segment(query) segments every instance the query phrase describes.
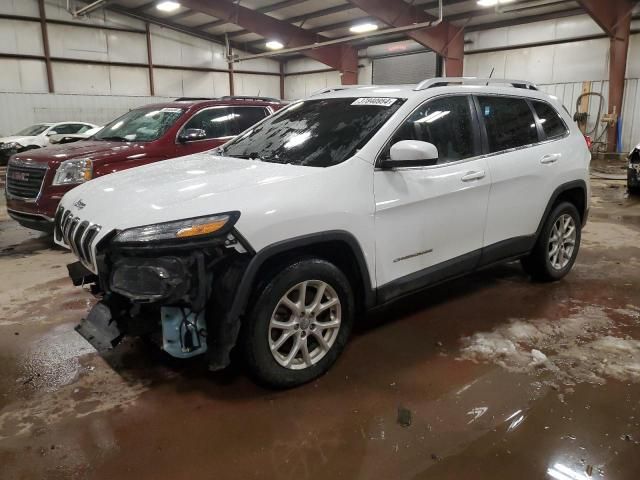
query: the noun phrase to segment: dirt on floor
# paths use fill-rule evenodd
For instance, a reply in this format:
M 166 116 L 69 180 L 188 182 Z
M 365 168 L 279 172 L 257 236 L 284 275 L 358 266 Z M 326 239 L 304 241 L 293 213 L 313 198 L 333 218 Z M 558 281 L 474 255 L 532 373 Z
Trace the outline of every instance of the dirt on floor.
M 209 373 L 199 361 L 179 362 L 141 341 L 128 341 L 102 357 L 72 329 L 94 303 L 88 292 L 70 285 L 64 265 L 74 260 L 69 253 L 53 246 L 50 238 L 19 227 L 0 209 L 0 478 L 5 479 L 252 479 L 543 479 L 637 479 L 640 471 L 640 200 L 626 197 L 623 181 L 594 179 L 591 216 L 583 235 L 579 259 L 570 276 L 555 284 L 531 283 L 517 263 L 500 266 L 433 288 L 362 318 L 343 356 L 326 376 L 310 384 L 288 391 L 269 391 L 252 384 L 238 364 L 221 373 Z

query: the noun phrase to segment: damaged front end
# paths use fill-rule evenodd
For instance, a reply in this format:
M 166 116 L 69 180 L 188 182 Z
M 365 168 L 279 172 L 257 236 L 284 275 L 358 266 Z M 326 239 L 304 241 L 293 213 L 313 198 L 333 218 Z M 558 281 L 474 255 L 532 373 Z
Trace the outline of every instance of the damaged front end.
M 640 143 L 631 151 L 628 157 L 627 182 L 628 188 L 630 193 L 640 193 Z
M 151 226 L 165 237 L 168 230 L 182 232 L 191 228 L 197 234 L 171 238 L 160 238 L 148 227 L 142 227 L 136 232 L 125 230 L 106 237 L 97 245 L 95 257 L 98 274 L 93 274 L 79 262 L 69 265 L 69 274 L 75 285 L 90 285 L 92 293 L 100 299 L 76 330 L 97 349 L 101 351 L 114 348 L 125 336 L 144 336 L 152 338 L 171 356 L 185 358 L 207 354 L 211 370 L 223 368 L 229 364 L 229 354 L 235 343 L 239 329 L 239 316 L 231 311 L 235 293 L 254 251 L 233 227 L 239 213 L 223 214 L 222 227 L 202 234 L 204 222 L 184 221 L 179 225 L 162 224 Z M 211 218 L 206 218 L 207 224 L 211 224 Z

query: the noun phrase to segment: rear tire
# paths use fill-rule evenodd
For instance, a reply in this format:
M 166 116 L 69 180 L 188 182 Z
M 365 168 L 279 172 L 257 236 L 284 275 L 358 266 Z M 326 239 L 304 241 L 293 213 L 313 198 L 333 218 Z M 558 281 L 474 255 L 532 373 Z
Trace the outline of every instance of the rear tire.
M 575 206 L 568 202 L 562 202 L 555 207 L 547 218 L 533 250 L 528 256 L 521 259 L 522 267 L 535 281 L 557 281 L 567 275 L 575 262 L 581 241 L 581 221 L 579 213 Z
M 289 388 L 306 383 L 325 373 L 333 364 L 344 348 L 353 325 L 354 301 L 352 289 L 346 276 L 335 265 L 320 259 L 306 259 L 294 261 L 265 283 L 250 313 L 243 323 L 241 338 L 245 361 L 250 372 L 257 382 L 270 387 Z

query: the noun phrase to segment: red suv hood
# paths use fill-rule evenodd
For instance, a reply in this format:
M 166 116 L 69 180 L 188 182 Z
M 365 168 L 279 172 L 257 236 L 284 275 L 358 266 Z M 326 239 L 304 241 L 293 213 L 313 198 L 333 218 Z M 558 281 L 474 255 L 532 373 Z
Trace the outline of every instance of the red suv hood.
M 142 158 L 147 155 L 152 143 L 141 143 L 129 142 L 107 141 L 87 140 L 68 144 L 54 145 L 39 149 L 31 150 L 16 154 L 13 158 L 21 160 L 25 160 L 38 163 L 47 163 L 50 167 L 54 167 L 63 161 L 76 158 L 91 158 L 95 164 L 106 159 L 110 161 L 129 158 Z

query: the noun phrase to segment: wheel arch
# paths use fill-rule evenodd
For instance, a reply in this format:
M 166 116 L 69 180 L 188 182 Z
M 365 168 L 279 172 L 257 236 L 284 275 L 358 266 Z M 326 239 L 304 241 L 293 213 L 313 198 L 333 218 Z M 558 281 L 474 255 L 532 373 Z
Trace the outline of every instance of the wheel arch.
M 282 265 L 295 259 L 312 256 L 326 260 L 340 268 L 354 286 L 354 294 L 360 308 L 367 308 L 372 306 L 374 302 L 374 293 L 371 283 L 371 279 L 363 251 L 357 239 L 350 232 L 335 230 L 306 235 L 286 240 L 267 246 L 256 253 L 247 267 L 238 288 L 236 297 L 233 303 L 232 309 L 238 316 L 243 314 L 250 300 L 254 288 L 265 275 Z
M 563 184 L 556 188 L 550 198 L 535 234 L 536 241 L 540 234 L 547 219 L 554 207 L 560 203 L 566 201 L 575 205 L 580 215 L 582 224 L 586 223 L 588 215 L 588 192 L 585 180 L 575 180 Z

